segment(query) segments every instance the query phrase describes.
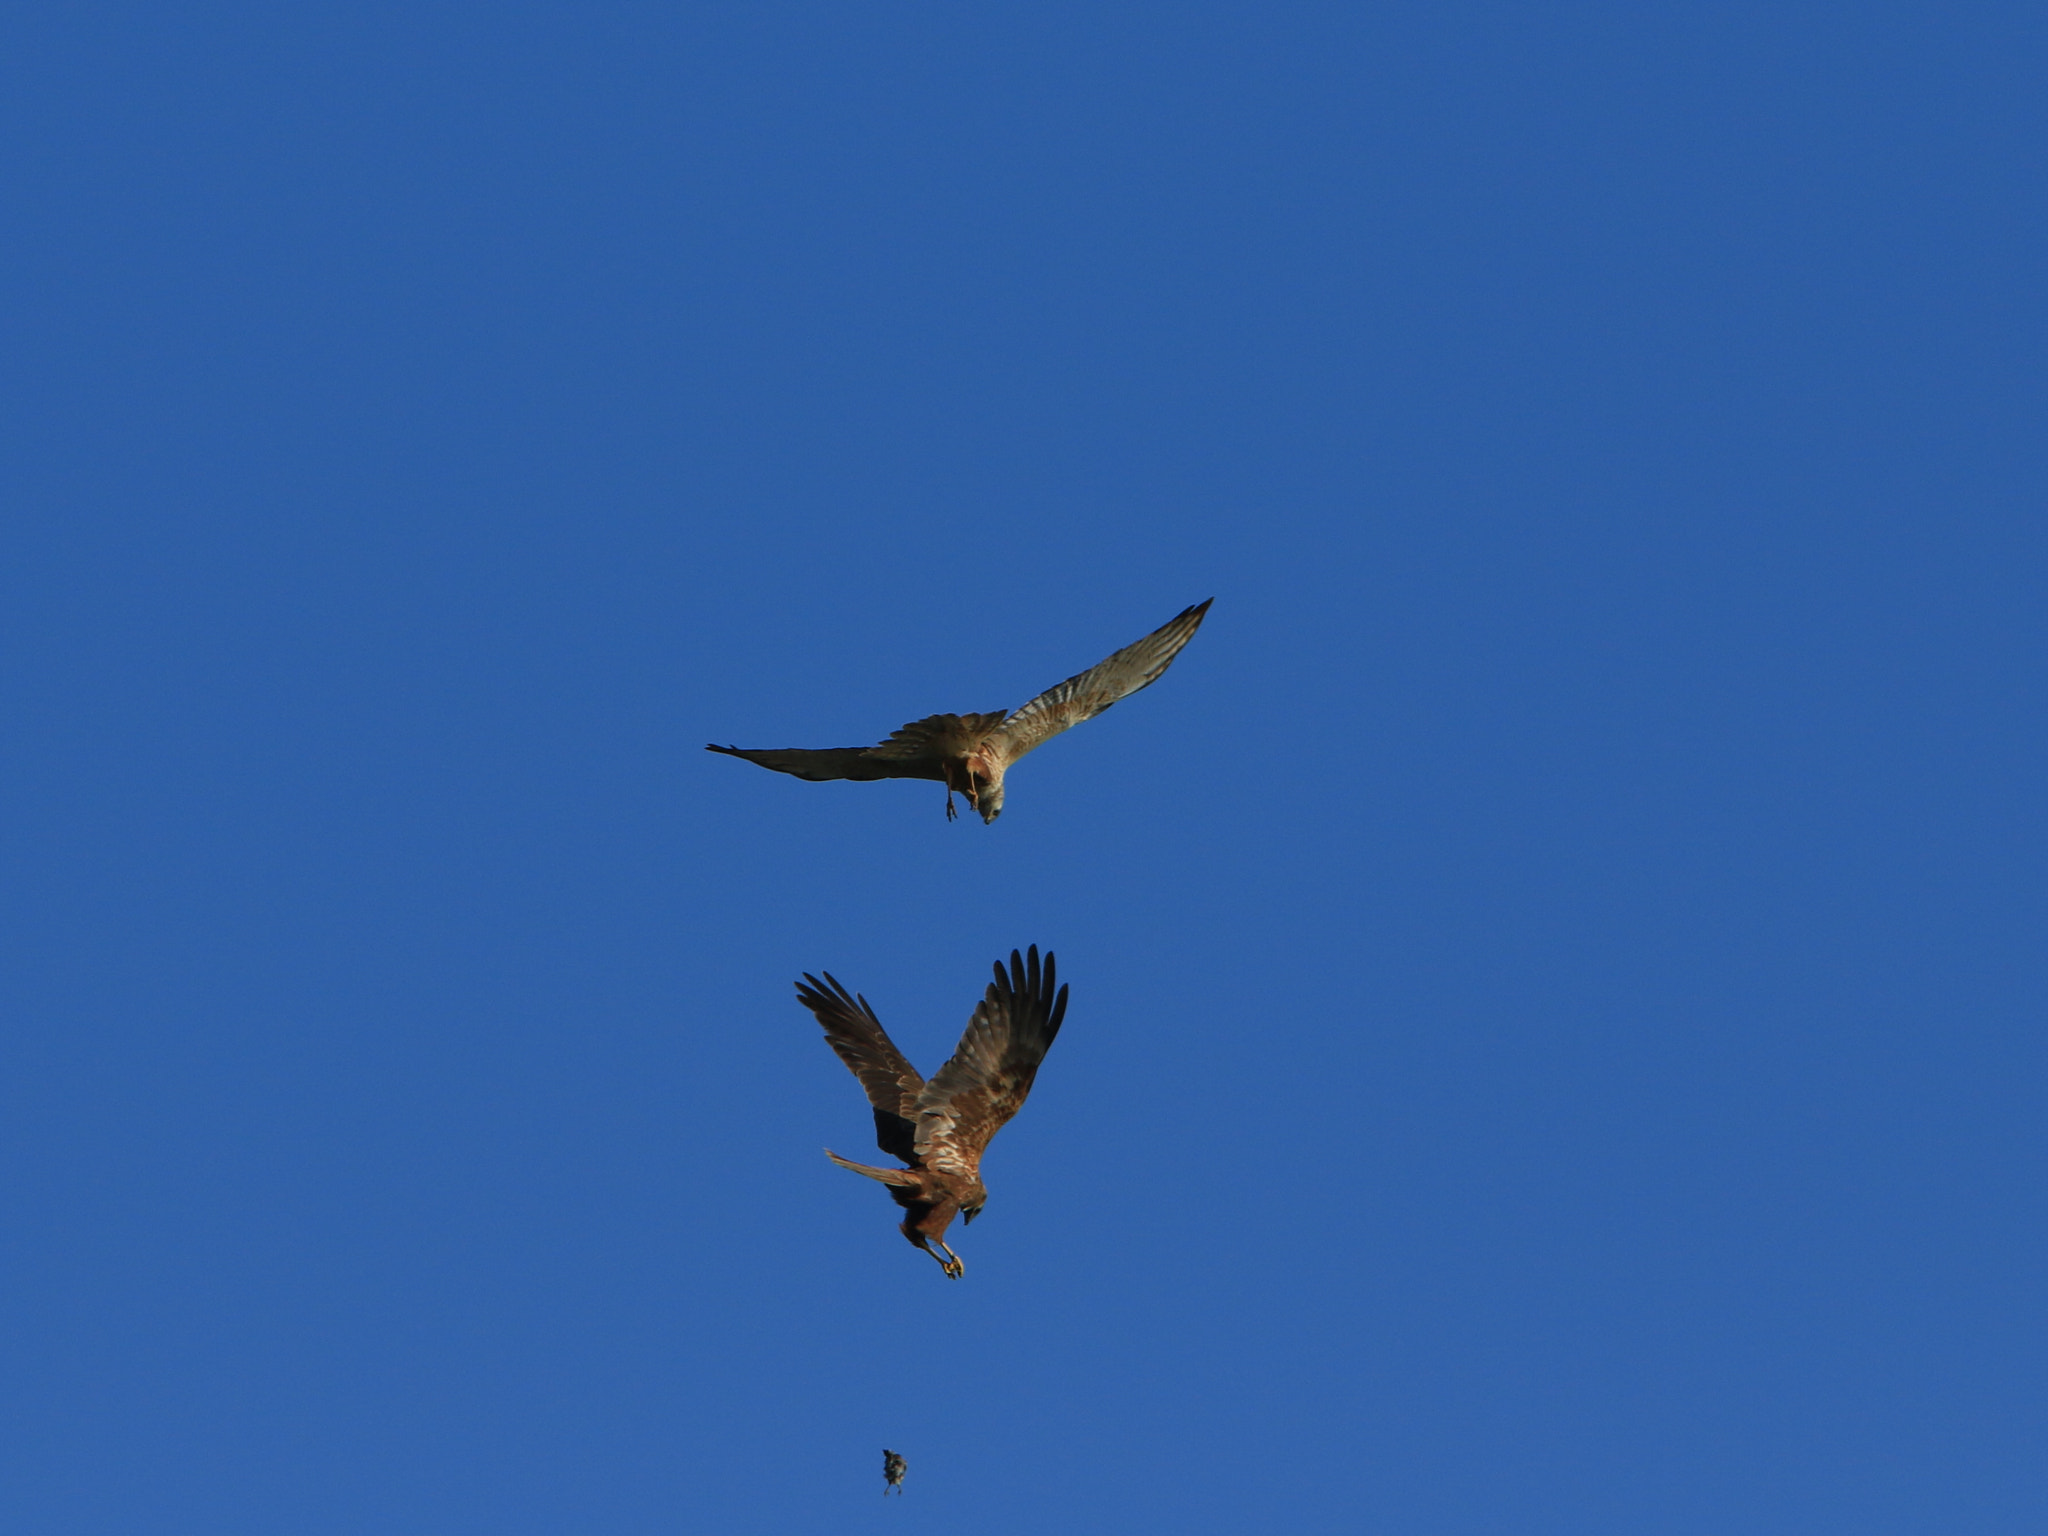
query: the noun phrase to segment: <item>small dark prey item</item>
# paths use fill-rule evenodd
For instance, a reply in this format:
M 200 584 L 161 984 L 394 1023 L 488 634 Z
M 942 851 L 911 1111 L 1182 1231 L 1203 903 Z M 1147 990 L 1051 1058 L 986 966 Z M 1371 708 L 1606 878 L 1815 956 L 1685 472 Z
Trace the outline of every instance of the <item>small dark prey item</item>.
M 955 1214 L 972 1223 L 988 1197 L 979 1174 L 980 1161 L 992 1137 L 1020 1108 L 1065 1015 L 1068 988 L 1056 985 L 1054 956 L 1031 947 L 1027 957 L 1013 950 L 1007 972 L 1000 962 L 951 1059 L 928 1082 L 919 1076 L 890 1039 L 864 997 L 850 993 L 828 973 L 821 979 L 807 974 L 797 988 L 800 1001 L 816 1015 L 832 1048 L 860 1081 L 871 1103 L 880 1150 L 907 1163 L 907 1169 L 869 1167 L 826 1152 L 837 1165 L 883 1183 L 907 1214 L 899 1228 L 908 1241 L 938 1260 L 948 1278 L 960 1279 L 965 1266 L 943 1239 Z
M 748 749 L 710 744 L 706 748 L 810 781 L 915 778 L 943 782 L 947 787 L 946 816 L 955 818 L 953 795 L 960 793 L 987 824 L 1002 813 L 1007 768 L 1048 739 L 1094 716 L 1157 680 L 1198 629 L 1213 599 L 1186 609 L 1158 630 L 1011 711 L 972 714 L 937 714 L 906 724 L 877 746 L 834 749 Z
M 885 1496 L 892 1491 L 900 1495 L 902 1491 L 902 1485 L 907 1466 L 907 1460 L 897 1452 L 885 1448 L 883 1469 L 886 1481 Z

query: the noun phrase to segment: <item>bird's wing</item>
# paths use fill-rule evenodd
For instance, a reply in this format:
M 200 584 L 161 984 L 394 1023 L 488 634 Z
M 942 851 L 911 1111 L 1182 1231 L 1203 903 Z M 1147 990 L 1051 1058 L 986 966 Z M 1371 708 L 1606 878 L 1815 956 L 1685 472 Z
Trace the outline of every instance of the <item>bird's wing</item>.
M 905 724 L 866 754 L 877 760 L 942 764 L 948 760 L 962 757 L 972 750 L 990 730 L 1005 721 L 1004 712 L 959 715 L 949 713 L 937 714 Z M 942 770 L 931 776 L 943 778 Z
M 1067 988 L 1056 986 L 1054 957 L 1048 951 L 1042 965 L 1035 944 L 1024 958 L 1013 950 L 1008 972 L 999 961 L 994 967 L 995 979 L 975 1011 L 954 1055 L 924 1086 L 917 1103 L 916 1149 L 924 1166 L 974 1177 L 982 1154 L 995 1133 L 1018 1111 L 1028 1094 L 1039 1066 L 1061 1025 L 1067 1004 Z
M 743 758 L 756 764 L 812 781 L 917 778 L 946 781 L 945 762 L 964 756 L 1005 718 L 1000 712 L 979 714 L 938 714 L 905 724 L 874 748 L 810 749 L 742 749 L 709 745 L 707 750 Z
M 865 998 L 850 993 L 827 972 L 822 980 L 807 973 L 797 988 L 799 1000 L 813 1012 L 826 1034 L 827 1041 L 864 1087 L 873 1108 L 880 1150 L 919 1167 L 914 1142 L 920 1095 L 926 1084 L 889 1038 Z
M 944 779 L 943 766 L 935 759 L 876 756 L 873 749 L 857 748 L 825 749 L 747 749 L 711 744 L 707 750 L 730 755 L 810 781 L 842 779 L 863 781 L 896 778 Z
M 1108 709 L 1111 705 L 1156 681 L 1197 631 L 1213 599 L 1186 609 L 1154 633 L 1118 651 L 1094 667 L 1047 690 L 1012 713 L 993 736 L 1003 747 L 1007 761 L 1013 762 L 1053 736 Z

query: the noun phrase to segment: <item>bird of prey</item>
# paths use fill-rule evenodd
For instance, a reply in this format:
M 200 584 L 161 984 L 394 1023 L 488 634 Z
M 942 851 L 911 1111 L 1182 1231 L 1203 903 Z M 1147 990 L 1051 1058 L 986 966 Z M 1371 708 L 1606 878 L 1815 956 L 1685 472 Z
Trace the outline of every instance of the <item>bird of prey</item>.
M 955 818 L 953 795 L 958 792 L 991 824 L 1003 808 L 1005 773 L 1017 760 L 1053 736 L 1100 713 L 1160 678 L 1200 625 L 1213 599 L 1185 610 L 1161 628 L 1086 671 L 1038 695 L 1016 711 L 970 714 L 937 714 L 906 724 L 877 746 L 833 749 L 748 749 L 710 744 L 706 750 L 735 756 L 809 781 L 916 778 L 940 781 L 947 786 L 946 815 Z
M 1020 1109 L 1067 1010 L 1067 987 L 1055 985 L 1055 961 L 1049 951 L 1042 962 L 1035 944 L 1025 957 L 1013 950 L 1008 971 L 997 961 L 993 982 L 976 1008 L 953 1056 L 929 1081 L 921 1078 L 892 1042 L 864 997 L 850 993 L 828 973 L 821 979 L 807 974 L 797 988 L 799 1000 L 814 1013 L 833 1049 L 861 1083 L 871 1101 L 880 1149 L 909 1165 L 903 1169 L 869 1167 L 826 1152 L 834 1163 L 883 1183 L 907 1214 L 898 1228 L 911 1243 L 937 1259 L 948 1278 L 961 1278 L 965 1265 L 943 1240 L 955 1213 L 971 1224 L 988 1197 L 978 1170 L 992 1136 Z
M 884 1453 L 885 1497 L 891 1490 L 901 1495 L 904 1476 L 907 1470 L 907 1461 L 902 1455 L 885 1447 Z

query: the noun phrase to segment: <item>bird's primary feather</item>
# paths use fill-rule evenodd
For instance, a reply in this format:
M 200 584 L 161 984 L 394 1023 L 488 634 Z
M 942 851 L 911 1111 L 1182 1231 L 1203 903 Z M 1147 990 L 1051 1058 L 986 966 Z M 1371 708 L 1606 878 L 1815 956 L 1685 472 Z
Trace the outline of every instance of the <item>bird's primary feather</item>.
M 1027 960 L 1013 951 L 1008 975 L 1000 963 L 953 1056 L 924 1086 L 918 1098 L 915 1148 L 920 1165 L 973 1178 L 990 1140 L 1024 1103 L 1039 1067 L 1063 1021 L 1067 998 L 1065 987 L 1056 987 L 1055 962 L 1049 953 L 1042 964 L 1034 945 Z
M 710 744 L 705 750 L 738 757 L 770 769 L 815 782 L 843 779 L 865 781 L 899 778 L 945 779 L 944 771 L 937 760 L 881 757 L 868 748 L 812 749 L 748 749 Z
M 799 998 L 824 1028 L 828 1042 L 864 1087 L 873 1109 L 879 1149 L 914 1166 L 921 1166 L 915 1149 L 916 1121 L 924 1081 L 896 1047 L 863 996 L 850 993 L 827 972 L 822 980 L 807 973 L 798 987 Z

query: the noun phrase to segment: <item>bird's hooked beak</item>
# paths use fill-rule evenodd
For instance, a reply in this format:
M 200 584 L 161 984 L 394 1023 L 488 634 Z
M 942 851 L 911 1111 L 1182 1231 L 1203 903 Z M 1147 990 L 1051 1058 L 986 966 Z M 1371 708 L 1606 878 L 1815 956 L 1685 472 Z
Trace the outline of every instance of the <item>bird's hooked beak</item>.
M 964 1208 L 961 1213 L 964 1224 L 971 1225 L 981 1211 L 982 1207 Z

